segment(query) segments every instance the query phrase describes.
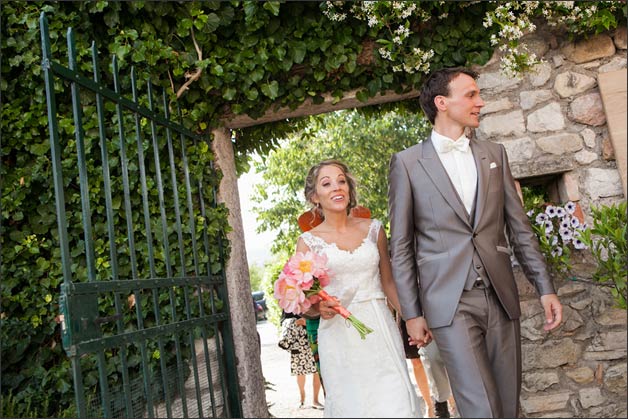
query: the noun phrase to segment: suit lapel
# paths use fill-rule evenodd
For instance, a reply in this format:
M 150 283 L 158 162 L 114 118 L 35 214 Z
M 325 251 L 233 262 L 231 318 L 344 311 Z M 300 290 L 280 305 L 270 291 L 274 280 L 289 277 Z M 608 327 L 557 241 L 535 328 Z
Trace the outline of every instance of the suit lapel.
M 422 147 L 419 157 L 419 162 L 423 167 L 429 177 L 441 194 L 445 200 L 464 223 L 471 227 L 468 215 L 461 200 L 456 192 L 454 187 L 443 165 L 442 164 L 430 139 L 421 142 Z
M 475 214 L 473 224 L 476 228 L 478 224 L 486 204 L 486 201 L 490 176 L 490 160 L 484 148 L 476 141 L 471 141 L 470 143 L 476 166 L 478 177 L 478 184 L 476 194 L 476 199 Z

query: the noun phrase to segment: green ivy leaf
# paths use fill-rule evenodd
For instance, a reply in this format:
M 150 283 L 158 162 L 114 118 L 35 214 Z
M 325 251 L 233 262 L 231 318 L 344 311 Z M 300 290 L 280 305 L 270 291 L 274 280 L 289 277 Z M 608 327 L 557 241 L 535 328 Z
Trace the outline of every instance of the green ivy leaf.
M 279 85 L 277 81 L 273 81 L 270 83 L 266 83 L 261 85 L 261 90 L 263 94 L 271 99 L 275 99 L 278 95 Z
M 236 89 L 231 87 L 223 90 L 223 92 L 222 96 L 225 100 L 230 101 L 234 99 L 237 93 Z

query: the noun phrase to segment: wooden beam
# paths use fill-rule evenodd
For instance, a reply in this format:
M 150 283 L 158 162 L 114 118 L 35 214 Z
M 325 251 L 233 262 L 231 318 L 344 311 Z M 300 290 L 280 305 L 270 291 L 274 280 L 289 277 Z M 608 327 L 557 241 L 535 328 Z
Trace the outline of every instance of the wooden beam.
M 310 98 L 297 108 L 293 110 L 287 107 L 277 111 L 269 110 L 262 116 L 256 119 L 251 118 L 247 115 L 228 115 L 222 118 L 222 123 L 225 128 L 234 129 L 244 128 L 287 119 L 319 114 L 340 110 L 363 107 L 405 100 L 419 97 L 420 91 L 416 90 L 401 94 L 389 92 L 370 98 L 365 102 L 359 101 L 356 97 L 358 89 L 347 93 L 339 102 L 334 103 L 335 98 L 329 94 L 324 95 L 324 101 L 319 104 L 313 104 Z

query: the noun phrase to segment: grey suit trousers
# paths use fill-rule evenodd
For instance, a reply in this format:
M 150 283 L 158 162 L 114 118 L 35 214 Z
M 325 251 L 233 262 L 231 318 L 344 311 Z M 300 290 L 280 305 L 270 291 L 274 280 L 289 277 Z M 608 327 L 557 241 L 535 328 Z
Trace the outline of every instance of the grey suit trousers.
M 419 351 L 426 374 L 432 398 L 437 402 L 446 402 L 452 394 L 445 365 L 440 354 L 437 344 L 433 341 L 426 346 L 421 348 Z
M 464 291 L 452 323 L 448 326 L 433 328 L 432 332 L 442 358 L 446 364 L 450 383 L 456 402 L 456 407 L 462 418 L 518 418 L 521 375 L 521 358 L 520 327 L 518 319 L 512 320 L 508 317 L 496 296 L 493 289 L 489 288 L 474 288 L 468 291 Z

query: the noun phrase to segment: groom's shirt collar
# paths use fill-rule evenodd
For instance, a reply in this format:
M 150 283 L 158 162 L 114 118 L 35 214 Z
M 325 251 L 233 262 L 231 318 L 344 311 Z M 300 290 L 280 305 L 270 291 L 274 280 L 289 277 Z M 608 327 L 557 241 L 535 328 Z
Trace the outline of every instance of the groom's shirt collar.
M 434 146 L 439 155 L 444 152 L 451 150 L 454 144 L 464 144 L 465 153 L 468 150 L 469 140 L 464 133 L 456 140 L 453 139 L 441 134 L 434 130 L 432 130 L 431 135 L 431 139 Z

